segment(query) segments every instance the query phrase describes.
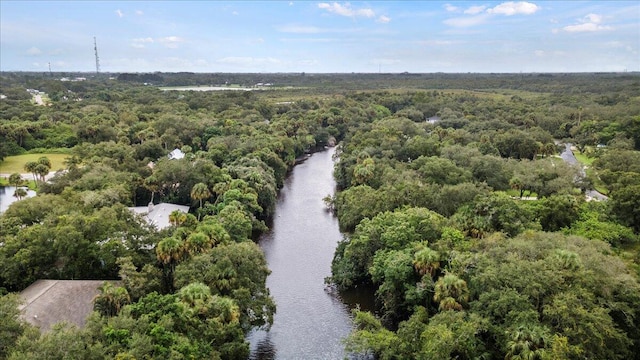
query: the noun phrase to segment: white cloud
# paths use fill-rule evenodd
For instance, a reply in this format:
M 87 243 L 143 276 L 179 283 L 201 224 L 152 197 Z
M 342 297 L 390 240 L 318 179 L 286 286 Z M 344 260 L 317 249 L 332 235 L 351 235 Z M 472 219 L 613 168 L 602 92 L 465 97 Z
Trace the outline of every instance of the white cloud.
M 567 32 L 591 32 L 612 30 L 613 28 L 609 26 L 605 25 L 601 25 L 602 20 L 602 16 L 594 13 L 590 13 L 583 18 L 579 20 L 579 24 L 569 25 L 561 29 Z
M 444 7 L 446 11 L 451 12 L 455 12 L 459 10 L 459 8 L 450 4 L 445 4 Z
M 483 6 L 472 6 L 468 8 L 464 11 L 464 14 L 476 15 L 482 12 L 486 9 L 486 6 L 482 5 Z
M 232 11 L 232 15 L 236 16 L 240 14 L 236 11 Z
M 384 15 L 380 15 L 382 16 L 379 16 L 377 22 L 382 23 L 387 23 L 391 21 L 391 18 L 388 17 Z
M 136 15 L 141 16 L 145 13 L 144 12 L 140 10 L 136 10 L 135 13 Z
M 573 25 L 565 26 L 563 29 L 564 31 L 569 32 L 592 32 L 601 31 L 612 30 L 612 27 L 608 26 L 599 25 L 595 23 L 584 23 L 582 24 Z
M 541 50 L 535 50 L 534 52 L 536 56 L 541 57 L 545 55 L 545 51 Z
M 499 14 L 503 15 L 510 16 L 518 14 L 529 15 L 534 13 L 541 9 L 540 7 L 532 3 L 527 2 L 523 1 L 519 2 L 505 2 L 487 10 L 488 13 L 493 14 Z
M 163 44 L 165 47 L 170 48 L 177 48 L 179 43 L 184 42 L 184 39 L 180 37 L 176 36 L 167 36 L 169 37 L 158 38 L 157 40 L 158 42 Z
M 370 18 L 375 17 L 375 12 L 369 8 L 353 9 L 349 3 L 342 5 L 336 2 L 332 3 L 319 3 L 318 8 L 325 10 L 329 12 L 348 17 L 365 17 Z
M 539 7 L 532 3 L 522 1 L 520 2 L 504 2 L 492 8 L 488 8 L 484 5 L 476 6 L 472 6 L 464 10 L 463 13 L 472 16 L 451 18 L 442 22 L 445 24 L 454 27 L 469 27 L 485 23 L 488 18 L 492 15 L 503 15 L 510 16 L 518 14 L 530 15 L 541 9 Z M 458 9 L 446 3 L 445 7 L 449 11 L 457 11 Z
M 603 16 L 591 13 L 585 16 L 585 20 L 586 22 L 597 23 L 601 23 L 602 21 L 602 17 Z
M 42 53 L 42 52 L 39 48 L 35 47 L 30 47 L 26 52 L 27 55 L 34 56 L 41 55 Z
M 131 39 L 131 43 L 130 46 L 134 48 L 145 48 L 145 44 L 152 43 L 154 43 L 154 39 L 150 37 L 145 37 L 147 38 L 137 38 Z
M 124 14 L 120 9 L 117 9 L 115 12 L 118 17 L 121 18 L 125 15 Z
M 150 37 L 145 37 L 147 38 L 136 38 L 132 39 L 133 42 L 144 43 L 153 43 L 154 41 L 154 39 Z
M 443 21 L 444 24 L 455 27 L 469 27 L 477 25 L 484 23 L 487 19 L 487 15 L 483 14 L 484 15 L 480 15 L 469 17 L 463 17 L 451 18 Z

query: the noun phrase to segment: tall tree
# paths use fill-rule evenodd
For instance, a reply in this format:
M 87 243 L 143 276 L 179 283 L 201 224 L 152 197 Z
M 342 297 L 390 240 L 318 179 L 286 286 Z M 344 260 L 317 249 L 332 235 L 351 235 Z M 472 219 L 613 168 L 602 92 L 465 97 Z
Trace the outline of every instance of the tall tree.
M 117 315 L 124 305 L 131 303 L 131 299 L 125 287 L 115 286 L 110 282 L 105 282 L 99 287 L 100 293 L 94 299 L 94 309 L 104 316 L 112 317 Z
M 17 198 L 17 200 L 20 200 L 28 195 L 28 191 L 23 188 L 16 188 L 16 189 L 14 192 L 13 196 Z
M 39 164 L 37 162 L 29 161 L 31 162 L 27 162 L 24 166 L 25 171 L 27 171 L 33 175 L 34 179 L 34 181 L 37 181 L 36 172 L 35 170 L 36 168 Z
M 9 176 L 8 181 L 10 186 L 19 187 L 23 182 L 22 176 L 18 173 L 14 173 Z
M 159 262 L 163 265 L 165 286 L 169 292 L 173 292 L 175 290 L 174 283 L 174 274 L 176 265 L 182 260 L 185 254 L 185 245 L 183 241 L 173 237 L 168 237 L 159 242 L 156 247 L 156 255 Z
M 208 188 L 206 184 L 202 183 L 198 183 L 193 186 L 193 187 L 190 194 L 192 199 L 194 200 L 198 200 L 199 202 L 199 208 L 202 208 L 202 202 L 203 200 L 208 198 L 212 195 Z M 198 214 L 198 221 L 200 218 L 200 214 Z

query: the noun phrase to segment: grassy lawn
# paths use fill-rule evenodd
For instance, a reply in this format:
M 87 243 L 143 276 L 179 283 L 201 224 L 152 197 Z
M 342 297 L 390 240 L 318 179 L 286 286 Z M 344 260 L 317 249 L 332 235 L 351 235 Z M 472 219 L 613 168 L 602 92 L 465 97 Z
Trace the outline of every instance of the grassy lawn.
M 27 179 L 23 179 L 27 181 L 21 185 L 25 186 L 25 185 L 31 190 L 37 191 L 37 185 L 35 181 Z M 0 187 L 6 186 L 10 186 L 8 179 L 9 178 L 4 177 L 0 177 Z
M 45 156 L 51 161 L 52 165 L 51 171 L 56 171 L 65 168 L 63 161 L 70 155 L 64 154 L 45 153 L 41 154 L 26 154 L 6 157 L 0 164 L 0 173 L 5 173 L 9 174 L 14 173 L 26 173 L 24 166 L 27 162 L 34 161 L 43 156 Z
M 595 190 L 603 194 L 608 194 L 608 191 L 604 185 L 604 184 L 599 178 L 597 171 L 592 167 L 592 163 L 597 159 L 594 157 L 588 157 L 586 154 L 575 151 L 574 155 L 581 165 L 586 167 L 585 171 L 587 176 L 592 182 Z
M 608 194 L 608 190 L 605 186 L 603 182 L 599 178 L 595 169 L 591 167 L 590 167 L 586 169 L 586 171 L 587 177 L 592 181 L 594 189 L 599 192 L 606 195 Z
M 596 159 L 592 157 L 589 157 L 586 155 L 577 151 L 573 153 L 575 154 L 574 155 L 579 162 L 584 166 L 591 166 L 592 164 Z

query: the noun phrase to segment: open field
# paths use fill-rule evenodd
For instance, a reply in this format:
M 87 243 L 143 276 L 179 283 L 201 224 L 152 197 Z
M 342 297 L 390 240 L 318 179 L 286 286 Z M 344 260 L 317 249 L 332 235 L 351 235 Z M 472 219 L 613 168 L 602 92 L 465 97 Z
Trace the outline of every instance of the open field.
M 6 157 L 0 164 L 0 173 L 8 174 L 15 173 L 25 173 L 24 166 L 27 162 L 33 161 L 37 161 L 39 157 L 46 156 L 51 161 L 52 165 L 51 171 L 63 170 L 65 166 L 63 162 L 68 156 L 67 154 L 47 153 L 43 153 L 41 154 L 26 154 Z

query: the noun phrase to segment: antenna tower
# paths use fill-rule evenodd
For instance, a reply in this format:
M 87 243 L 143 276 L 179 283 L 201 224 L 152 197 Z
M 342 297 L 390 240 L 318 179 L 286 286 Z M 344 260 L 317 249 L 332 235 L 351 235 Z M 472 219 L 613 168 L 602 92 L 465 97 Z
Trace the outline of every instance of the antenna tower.
M 94 45 L 95 55 L 96 69 L 96 73 L 98 73 L 100 72 L 100 68 L 98 52 L 96 38 L 94 35 Z

